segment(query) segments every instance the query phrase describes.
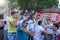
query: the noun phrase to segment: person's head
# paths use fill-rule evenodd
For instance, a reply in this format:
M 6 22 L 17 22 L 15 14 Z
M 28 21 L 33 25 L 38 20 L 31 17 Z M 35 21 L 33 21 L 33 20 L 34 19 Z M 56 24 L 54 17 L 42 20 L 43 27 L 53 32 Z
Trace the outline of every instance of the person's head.
M 19 20 L 20 20 L 20 14 L 18 14 L 20 13 L 16 14 L 16 19 Z
M 26 28 L 28 24 L 28 22 L 29 21 L 25 20 L 23 22 L 24 27 Z
M 38 12 L 37 17 L 37 19 L 40 19 L 40 14 Z
M 42 21 L 38 21 L 38 25 L 41 25 L 42 23 Z
M 59 24 L 57 23 L 52 24 L 58 29 L 59 28 Z
M 58 22 L 59 28 L 60 26 L 60 22 Z
M 11 12 L 11 16 L 14 18 L 18 17 L 17 16 L 17 12 Z
M 22 13 L 24 12 L 20 13 L 20 19 L 24 19 L 23 18 L 24 13 Z
M 47 23 L 50 23 L 52 21 L 49 19 L 47 19 Z
M 54 25 L 53 26 L 53 30 L 56 31 L 57 31 L 57 27 Z

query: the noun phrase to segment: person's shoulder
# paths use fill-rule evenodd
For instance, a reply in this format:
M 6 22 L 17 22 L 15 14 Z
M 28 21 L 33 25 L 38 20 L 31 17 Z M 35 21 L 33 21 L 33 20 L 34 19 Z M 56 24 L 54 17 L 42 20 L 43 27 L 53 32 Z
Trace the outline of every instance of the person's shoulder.
M 23 27 L 22 23 L 21 25 L 18 25 L 18 27 Z
M 18 29 L 23 28 L 23 25 L 18 25 L 17 30 L 20 30 Z
M 41 27 L 43 26 L 39 26 L 37 27 Z
M 23 22 L 24 20 L 23 19 L 18 22 Z
M 60 30 L 58 29 L 56 32 L 57 35 L 60 34 Z
M 29 24 L 34 22 L 31 20 L 28 21 Z
M 57 32 L 60 32 L 60 29 L 58 29 Z
M 12 17 L 7 18 L 10 19 L 12 19 Z
M 39 30 L 40 29 L 44 28 L 42 26 L 38 26 Z
M 9 16 L 8 21 L 13 21 L 14 20 L 11 16 L 10 18 Z

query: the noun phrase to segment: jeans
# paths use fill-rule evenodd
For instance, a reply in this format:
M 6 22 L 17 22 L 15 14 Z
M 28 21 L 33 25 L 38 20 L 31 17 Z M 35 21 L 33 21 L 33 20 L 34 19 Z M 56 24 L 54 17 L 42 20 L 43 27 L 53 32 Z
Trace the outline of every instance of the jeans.
M 44 40 L 57 40 L 57 39 L 56 35 L 52 35 L 48 36 L 50 35 L 45 35 Z
M 8 33 L 8 40 L 16 40 L 16 33 Z
M 0 31 L 0 40 L 4 40 L 3 30 L 1 28 Z
M 30 36 L 29 34 L 29 39 L 27 40 L 33 40 L 33 36 Z
M 6 29 L 5 31 L 4 29 L 4 40 L 8 40 L 8 35 L 6 34 L 8 34 Z

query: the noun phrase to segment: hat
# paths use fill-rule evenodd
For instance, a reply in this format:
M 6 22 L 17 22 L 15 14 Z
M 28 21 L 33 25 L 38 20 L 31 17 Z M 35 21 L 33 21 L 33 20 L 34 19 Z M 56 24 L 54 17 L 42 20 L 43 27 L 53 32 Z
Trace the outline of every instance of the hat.
M 28 10 L 25 10 L 25 14 L 28 14 L 29 13 Z

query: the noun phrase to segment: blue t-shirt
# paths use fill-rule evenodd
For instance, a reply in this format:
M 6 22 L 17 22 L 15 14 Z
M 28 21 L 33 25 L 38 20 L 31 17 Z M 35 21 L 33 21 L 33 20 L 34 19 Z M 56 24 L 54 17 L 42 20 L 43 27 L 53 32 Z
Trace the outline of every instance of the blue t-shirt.
M 26 32 L 20 31 L 21 28 L 25 28 L 24 27 L 23 25 L 19 25 L 17 29 L 17 36 L 18 40 L 28 40 L 28 36 Z

